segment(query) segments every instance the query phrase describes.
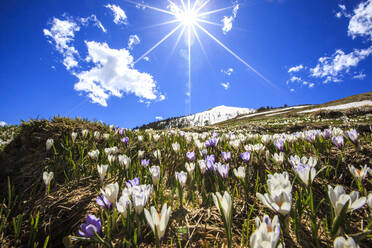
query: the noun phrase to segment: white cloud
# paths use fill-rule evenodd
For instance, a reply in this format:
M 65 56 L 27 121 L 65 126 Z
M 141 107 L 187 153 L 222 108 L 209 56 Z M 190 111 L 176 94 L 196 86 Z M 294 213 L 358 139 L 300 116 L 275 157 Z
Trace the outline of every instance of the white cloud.
M 148 62 L 149 60 L 150 62 L 150 58 L 147 56 L 146 55 L 143 59 Z
M 331 82 L 338 82 L 342 81 L 343 73 L 348 73 L 351 67 L 356 67 L 360 61 L 365 59 L 367 57 L 372 53 L 372 47 L 364 49 L 356 49 L 352 52 L 347 54 L 340 49 L 335 52 L 332 56 L 328 57 L 323 57 L 319 58 L 318 63 L 315 68 L 310 68 L 311 76 L 318 78 L 322 78 L 324 83 Z
M 239 8 L 239 4 L 236 2 L 235 1 L 232 13 L 232 16 L 228 17 L 229 16 L 224 16 L 224 17 L 221 21 L 223 24 L 222 30 L 225 35 L 232 29 L 232 24 L 236 17 L 237 17 L 237 13 Z
M 292 82 L 302 82 L 303 81 L 300 77 L 292 76 L 289 81 Z
M 132 50 L 134 46 L 140 44 L 140 40 L 138 36 L 136 35 L 130 35 L 128 41 L 128 49 Z
M 348 34 L 353 37 L 351 38 L 356 38 L 357 36 L 366 37 L 371 41 L 372 41 L 372 0 L 367 0 L 367 1 L 360 3 L 356 9 L 354 9 L 354 15 L 351 17 L 348 28 Z
M 90 23 L 88 22 L 92 22 L 94 26 L 98 27 L 100 29 L 104 32 L 106 33 L 107 31 L 102 24 L 97 18 L 96 16 L 92 14 L 91 16 L 84 18 L 80 18 L 80 20 L 82 24 L 82 25 L 86 26 Z
M 296 90 L 292 88 L 291 87 L 290 92 L 294 92 Z
M 366 74 L 362 73 L 360 73 L 355 75 L 354 74 L 353 79 L 358 79 L 363 80 L 366 76 Z
M 221 21 L 223 24 L 222 30 L 225 35 L 232 29 L 232 26 L 233 16 L 229 16 L 231 17 L 224 16 L 224 17 Z
M 221 72 L 229 76 L 231 76 L 234 71 L 234 69 L 232 68 L 228 68 L 227 70 L 221 69 Z
M 0 121 L 0 127 L 3 127 L 7 125 L 7 123 L 3 121 Z
M 338 18 L 341 18 L 342 17 L 342 13 L 341 12 L 337 12 L 335 16 Z
M 74 86 L 75 90 L 87 92 L 90 99 L 95 103 L 97 103 L 103 106 L 107 106 L 107 101 L 110 96 L 122 97 L 124 93 L 128 94 L 132 93 L 142 99 L 150 100 L 163 99 L 163 97 L 158 95 L 156 88 L 156 83 L 151 75 L 147 73 L 142 73 L 132 67 L 133 59 L 129 51 L 124 48 L 119 50 L 110 48 L 106 43 L 101 43 L 93 41 L 86 42 L 88 53 L 87 61 L 93 63 L 94 67 L 89 70 L 74 74 L 79 80 Z
M 228 82 L 224 83 L 219 84 L 226 90 L 228 90 L 230 87 L 230 83 Z
M 288 73 L 298 72 L 303 69 L 304 69 L 304 67 L 301 63 L 300 65 L 292 67 L 288 70 Z
M 309 88 L 312 88 L 316 85 L 314 83 L 310 83 L 309 86 Z
M 108 4 L 104 6 L 107 8 L 108 8 L 113 11 L 114 17 L 114 23 L 117 24 L 124 24 L 124 25 L 128 24 L 128 22 L 126 14 L 119 6 L 115 5 Z
M 50 43 L 54 44 L 57 51 L 62 54 L 63 58 L 63 63 L 68 71 L 69 70 L 74 67 L 78 66 L 78 63 L 75 57 L 79 57 L 79 53 L 72 44 L 73 40 L 74 42 L 75 32 L 80 31 L 80 27 L 72 20 L 61 20 L 57 18 L 53 18 L 52 25 L 51 29 L 44 29 L 43 32 L 45 36 L 51 39 Z
M 163 118 L 162 116 L 161 116 L 156 116 L 155 119 L 159 121 L 164 119 Z

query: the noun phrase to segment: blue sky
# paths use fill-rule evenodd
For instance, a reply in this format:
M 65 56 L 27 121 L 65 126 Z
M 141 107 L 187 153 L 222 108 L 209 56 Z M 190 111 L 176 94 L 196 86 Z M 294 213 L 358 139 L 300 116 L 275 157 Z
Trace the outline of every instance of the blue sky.
M 31 118 L 50 118 L 56 115 L 101 120 L 107 123 L 130 128 L 163 118 L 198 112 L 220 105 L 252 108 L 310 103 L 320 103 L 372 90 L 372 0 L 353 1 L 319 0 L 306 1 L 290 0 L 256 0 L 224 1 L 210 0 L 198 13 L 203 13 L 228 7 L 220 11 L 200 17 L 201 21 L 183 17 L 181 0 L 174 0 L 173 6 L 167 1 L 136 0 L 140 5 L 123 0 L 109 1 L 79 0 L 17 1 L 11 0 L 0 3 L 0 51 L 1 57 L 0 68 L 0 120 L 12 125 Z M 190 81 L 187 28 L 195 28 L 203 48 L 192 31 L 190 37 Z M 157 47 L 145 56 L 146 52 L 179 25 L 182 25 Z M 197 25 L 219 40 L 220 45 Z M 172 20 L 177 21 L 164 25 L 155 25 Z M 152 6 L 166 11 L 160 12 L 147 6 Z M 186 32 L 179 36 L 184 25 Z M 197 8 L 207 0 L 200 0 Z

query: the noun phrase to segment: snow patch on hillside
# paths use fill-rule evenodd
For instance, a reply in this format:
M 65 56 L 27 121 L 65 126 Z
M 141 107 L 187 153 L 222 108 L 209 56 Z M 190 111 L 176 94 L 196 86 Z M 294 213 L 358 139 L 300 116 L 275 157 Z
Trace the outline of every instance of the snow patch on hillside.
M 256 112 L 256 110 L 248 108 L 244 108 L 232 107 L 221 105 L 223 106 L 218 106 L 206 111 L 198 113 L 184 117 L 186 120 L 190 122 L 190 126 L 202 126 L 215 124 L 230 119 L 237 117 L 239 115 L 254 113 Z
M 353 102 L 345 104 L 341 104 L 327 107 L 316 108 L 299 112 L 297 113 L 308 113 L 323 110 L 343 110 L 347 109 L 360 107 L 367 106 L 372 106 L 372 101 L 370 100 L 363 100 L 365 101 Z
M 283 108 L 267 111 L 256 113 L 245 115 L 244 115 L 238 118 L 241 119 L 246 118 L 262 115 L 270 116 L 266 114 L 268 114 L 272 113 L 279 114 L 287 112 L 289 112 L 289 110 L 298 109 L 308 107 L 312 105 L 301 105 L 299 106 L 295 106 L 291 107 Z M 278 113 L 279 112 L 281 113 Z
M 165 128 L 184 127 L 189 127 L 204 126 L 211 125 L 231 119 L 236 117 L 240 115 L 249 114 L 257 111 L 254 109 L 246 108 L 232 107 L 221 105 L 205 111 L 198 113 L 170 120 L 166 120 L 158 122 L 161 126 L 162 123 Z

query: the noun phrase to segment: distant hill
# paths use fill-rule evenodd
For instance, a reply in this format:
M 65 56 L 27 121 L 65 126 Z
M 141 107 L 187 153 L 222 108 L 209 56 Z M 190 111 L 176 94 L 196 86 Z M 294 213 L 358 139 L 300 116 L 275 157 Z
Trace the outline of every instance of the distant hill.
M 273 118 L 282 116 L 311 114 L 312 113 L 322 111 L 322 112 L 337 111 L 341 114 L 344 112 L 354 108 L 372 108 L 372 91 L 355 95 L 321 104 L 310 105 L 312 104 L 306 104 L 288 107 L 287 105 L 278 108 L 262 107 L 258 109 L 231 107 L 221 105 L 205 111 L 186 116 L 169 118 L 165 120 L 153 122 L 140 127 L 140 129 L 144 129 L 148 128 L 157 129 L 182 128 L 191 127 L 216 126 L 227 126 L 232 125 L 234 126 L 244 124 L 252 120 Z
M 205 111 L 186 116 L 181 117 L 169 118 L 165 120 L 150 123 L 139 128 L 167 129 L 172 128 L 195 127 L 202 126 L 206 126 L 211 125 L 234 118 L 240 115 L 254 113 L 257 111 L 255 109 L 247 108 L 232 107 L 221 105 Z

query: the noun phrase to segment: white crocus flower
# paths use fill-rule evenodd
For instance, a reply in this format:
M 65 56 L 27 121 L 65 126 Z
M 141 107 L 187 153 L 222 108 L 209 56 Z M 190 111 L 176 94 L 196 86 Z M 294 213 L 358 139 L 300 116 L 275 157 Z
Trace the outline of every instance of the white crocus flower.
M 46 186 L 48 186 L 53 178 L 54 177 L 54 173 L 53 172 L 49 172 L 49 173 L 45 171 L 44 173 L 43 171 L 43 180 Z
M 360 197 L 359 199 L 359 192 L 354 191 L 349 194 L 346 194 L 344 189 L 343 186 L 338 185 L 334 188 L 332 188 L 329 184 L 328 186 L 328 194 L 332 205 L 334 209 L 335 214 L 336 218 L 340 213 L 342 209 L 347 202 L 350 202 L 349 205 L 347 212 L 351 212 L 363 206 L 366 202 L 366 197 Z
M 272 193 L 270 194 L 266 193 L 263 195 L 257 192 L 256 196 L 264 205 L 272 210 L 281 214 L 285 216 L 290 213 L 291 207 L 292 197 L 290 192 L 282 191 L 283 192 L 276 193 Z
M 142 142 L 143 140 L 143 136 L 140 135 L 137 137 L 139 142 Z
M 172 144 L 172 148 L 175 152 L 179 152 L 180 150 L 180 144 L 177 142 L 173 143 Z
M 116 156 L 114 155 L 108 155 L 108 160 L 110 165 L 116 160 Z
M 101 193 L 113 204 L 115 204 L 116 203 L 119 191 L 119 186 L 117 182 L 116 183 L 112 183 L 108 185 L 103 189 L 101 189 Z
M 166 228 L 168 224 L 171 213 L 171 207 L 167 207 L 167 205 L 165 202 L 159 215 L 157 211 L 156 210 L 152 205 L 149 212 L 146 208 L 144 211 L 146 219 L 152 230 L 155 236 L 156 232 L 158 236 L 158 240 L 159 240 L 164 236 Z
M 192 163 L 190 163 L 186 162 L 185 166 L 187 171 L 190 176 L 191 177 L 192 177 L 195 167 L 195 163 L 190 162 Z
M 139 150 L 138 153 L 138 158 L 140 158 L 140 159 L 144 157 L 144 155 L 145 151 L 141 150 Z
M 89 157 L 94 160 L 97 160 L 100 153 L 99 150 L 94 150 L 89 152 L 88 153 Z
M 177 179 L 182 189 L 185 185 L 187 180 L 187 173 L 183 171 L 179 172 L 175 172 L 176 179 Z
M 130 169 L 129 168 L 130 162 L 131 164 L 131 160 L 128 156 L 124 155 L 120 155 L 119 154 L 118 159 L 120 165 L 125 167 L 126 170 Z
M 281 174 L 277 173 L 268 176 L 267 184 L 268 192 L 263 195 L 257 191 L 256 196 L 264 205 L 272 210 L 281 214 L 284 216 L 288 214 L 291 210 L 292 196 L 292 186 L 287 171 Z
M 154 134 L 153 137 L 154 141 L 158 141 L 159 140 L 161 136 L 158 134 Z
M 101 183 L 103 183 L 103 181 L 106 175 L 108 167 L 108 165 L 97 165 L 97 168 Z
M 155 150 L 153 153 L 154 157 L 160 160 L 161 158 L 161 152 L 158 148 L 158 150 Z
M 160 177 L 160 167 L 158 166 L 151 166 L 149 169 L 150 174 L 151 172 L 152 180 L 154 185 L 157 185 L 158 181 L 159 183 Z
M 237 170 L 236 167 L 233 171 L 234 175 L 239 179 L 243 179 L 244 181 L 245 175 L 245 168 L 242 166 L 240 166 L 240 168 L 239 166 Z
M 98 140 L 100 137 L 100 132 L 99 131 L 95 131 L 93 135 L 96 140 Z
M 356 169 L 353 165 L 349 165 L 349 170 L 353 175 L 355 177 L 359 180 L 361 181 L 365 179 L 367 177 L 369 170 L 368 166 L 366 165 L 360 169 Z
M 72 132 L 71 134 L 72 142 L 75 142 L 76 138 L 78 134 L 77 132 Z
M 131 209 L 132 205 L 131 200 L 130 202 L 130 197 L 128 193 L 123 193 L 121 197 L 120 197 L 118 202 L 116 203 L 116 207 L 119 213 L 120 212 L 123 216 L 125 218 L 126 218 L 128 213 L 128 209 Z
M 109 140 L 110 134 L 109 133 L 105 133 L 104 135 L 103 133 L 103 137 L 106 141 Z
M 138 215 L 141 214 L 147 201 L 147 195 L 142 192 L 140 193 L 133 193 L 132 196 L 133 203 L 135 211 Z
M 50 150 L 54 143 L 54 141 L 51 137 L 50 139 L 47 139 L 46 144 L 46 151 L 48 152 Z
M 226 191 L 225 190 L 223 197 L 219 192 L 213 193 L 212 194 L 213 200 L 219 212 L 223 211 L 224 217 L 225 215 L 225 220 L 228 226 L 230 214 L 232 210 L 232 200 L 230 194 Z M 222 209 L 220 209 L 218 202 L 220 202 L 221 206 Z
M 372 210 L 372 193 L 369 193 L 367 199 L 367 203 L 370 209 Z
M 334 248 L 359 248 L 359 245 L 356 244 L 352 237 L 350 237 L 346 240 L 344 237 L 340 236 L 341 237 L 337 237 L 334 241 Z
M 268 175 L 267 185 L 268 187 L 268 191 L 272 193 L 275 192 L 279 192 L 283 191 L 290 192 L 292 191 L 292 185 L 289 179 L 289 176 L 287 172 L 286 171 L 282 173 L 274 173 L 274 175 Z
M 276 153 L 273 155 L 273 159 L 277 164 L 281 165 L 283 163 L 284 159 L 284 153 L 282 152 L 278 153 L 280 154 Z
M 87 129 L 83 129 L 82 132 L 82 136 L 85 138 L 87 135 L 88 134 L 88 130 Z
M 276 248 L 280 237 L 280 225 L 278 216 L 276 214 L 272 220 L 266 215 L 263 218 L 262 223 L 258 216 L 257 218 L 256 216 L 256 226 L 257 228 L 250 238 L 250 247 L 253 248 Z
M 303 183 L 307 186 L 309 185 L 309 183 L 311 184 L 316 175 L 316 169 L 307 164 L 300 164 L 298 165 L 293 167 L 294 172 L 296 173 Z
M 201 174 L 204 174 L 205 173 L 207 168 L 206 161 L 204 160 L 198 160 L 198 162 Z

